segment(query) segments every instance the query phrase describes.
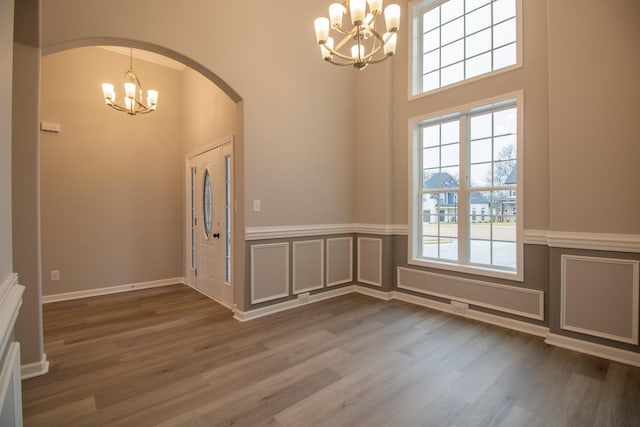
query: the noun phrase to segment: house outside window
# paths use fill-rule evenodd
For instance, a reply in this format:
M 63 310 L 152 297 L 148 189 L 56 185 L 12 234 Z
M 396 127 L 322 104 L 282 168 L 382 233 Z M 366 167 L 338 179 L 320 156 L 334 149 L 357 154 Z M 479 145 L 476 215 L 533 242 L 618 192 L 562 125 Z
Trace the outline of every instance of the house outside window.
M 411 96 L 415 96 L 466 81 L 519 67 L 522 63 L 521 32 L 521 18 L 522 0 L 419 0 L 413 2 L 410 10 L 412 63 Z
M 413 145 L 411 156 L 412 173 L 409 263 L 510 279 L 522 280 L 522 219 L 518 205 L 522 203 L 522 178 L 518 173 L 522 150 L 522 92 L 455 109 L 436 116 L 412 119 Z

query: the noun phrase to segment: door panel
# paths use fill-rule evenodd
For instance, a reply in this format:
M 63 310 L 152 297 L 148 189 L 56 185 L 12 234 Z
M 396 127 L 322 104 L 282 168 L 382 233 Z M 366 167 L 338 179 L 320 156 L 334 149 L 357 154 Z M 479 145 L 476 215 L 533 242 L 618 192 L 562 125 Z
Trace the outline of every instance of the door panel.
M 223 298 L 223 289 L 225 281 L 225 255 L 223 223 L 225 215 L 223 192 L 224 185 L 222 171 L 220 166 L 222 161 L 222 148 L 215 148 L 197 156 L 194 160 L 196 169 L 195 178 L 195 219 L 196 261 L 196 287 L 201 291 L 219 300 Z

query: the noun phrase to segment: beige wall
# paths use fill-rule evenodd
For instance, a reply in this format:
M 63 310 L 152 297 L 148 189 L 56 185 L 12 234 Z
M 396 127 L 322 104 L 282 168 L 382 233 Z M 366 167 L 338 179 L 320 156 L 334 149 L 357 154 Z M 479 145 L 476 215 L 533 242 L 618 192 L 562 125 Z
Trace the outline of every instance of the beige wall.
M 16 326 L 16 339 L 22 343 L 21 351 L 23 363 L 32 363 L 40 361 L 44 351 L 42 339 L 29 339 L 29 337 L 41 337 L 42 333 L 40 260 L 39 155 L 39 120 L 40 86 L 40 62 L 41 54 L 39 48 L 16 42 L 14 46 L 13 110 L 12 125 L 12 165 L 13 255 L 13 270 L 18 274 L 20 283 L 26 287 L 23 297 L 23 314 Z
M 640 3 L 636 0 L 617 0 L 610 2 L 589 1 L 549 1 L 549 68 L 550 104 L 551 229 L 565 231 L 640 234 L 640 198 L 638 194 L 640 179 L 640 128 L 637 123 L 640 116 L 640 47 Z
M 52 49 L 84 39 L 107 36 L 150 43 L 181 53 L 214 72 L 239 93 L 244 101 L 244 134 L 245 200 L 262 199 L 262 213 L 246 213 L 247 226 L 337 223 L 351 222 L 352 218 L 351 194 L 354 97 L 352 93 L 353 72 L 328 65 L 319 59 L 319 49 L 314 45 L 313 18 L 326 13 L 327 4 L 325 0 L 298 1 L 284 0 L 275 5 L 267 2 L 205 2 L 190 0 L 181 2 L 148 0 L 131 3 L 121 0 L 106 3 L 98 0 L 72 0 L 63 2 L 43 2 L 43 49 Z M 128 13 L 116 15 L 114 11 L 125 9 Z M 295 19 L 282 18 L 295 15 Z
M 233 169 L 234 173 L 233 194 L 239 208 L 232 218 L 232 239 L 233 261 L 234 265 L 232 277 L 234 288 L 234 302 L 240 309 L 244 309 L 244 244 L 244 219 L 242 215 L 242 203 L 244 191 L 243 182 L 243 144 L 242 121 L 243 107 L 242 102 L 236 103 L 232 100 L 218 87 L 202 75 L 190 68 L 186 68 L 182 73 L 182 123 L 181 130 L 182 152 L 182 159 L 199 149 L 218 142 L 230 136 L 234 136 Z M 183 234 L 183 242 L 186 242 L 187 234 Z M 186 195 L 183 203 L 187 204 Z M 184 264 L 186 269 L 186 258 Z
M 369 67 L 364 72 L 356 72 L 355 94 L 361 107 L 355 110 L 356 132 L 353 169 L 355 177 L 353 189 L 354 221 L 363 224 L 387 224 L 391 222 L 392 193 L 392 146 L 391 102 L 392 96 L 390 82 L 392 62 Z
M 59 123 L 62 129 L 60 133 L 41 133 L 41 190 L 43 295 L 53 294 L 178 277 L 183 275 L 182 257 L 183 163 L 181 143 L 181 72 L 134 59 L 134 68 L 145 88 L 159 90 L 159 108 L 154 114 L 132 117 L 108 108 L 101 99 L 100 83 L 106 81 L 115 83 L 117 95 L 122 98 L 122 77 L 129 64 L 129 57 L 97 48 L 81 48 L 44 56 L 42 60 L 42 93 L 41 116 L 43 121 Z M 49 270 L 60 270 L 60 281 L 50 281 Z
M 181 137 L 184 157 L 189 154 L 201 148 L 215 143 L 229 136 L 234 135 L 237 131 L 239 120 L 237 116 L 237 106 L 223 91 L 202 75 L 190 68 L 186 68 L 182 73 L 182 118 Z
M 13 271 L 12 258 L 12 233 L 11 210 L 11 151 L 12 83 L 13 51 L 13 20 L 14 2 L 10 0 L 0 0 L 0 50 L 2 57 L 0 64 L 0 283 L 4 283 Z

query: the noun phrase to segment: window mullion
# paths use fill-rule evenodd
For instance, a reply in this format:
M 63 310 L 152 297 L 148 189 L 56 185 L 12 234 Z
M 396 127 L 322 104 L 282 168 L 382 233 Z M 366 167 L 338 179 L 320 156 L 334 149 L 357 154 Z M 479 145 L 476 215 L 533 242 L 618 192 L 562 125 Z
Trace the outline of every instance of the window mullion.
M 468 115 L 465 115 L 460 118 L 460 139 L 459 152 L 460 176 L 458 206 L 458 257 L 459 263 L 464 264 L 468 263 L 469 207 L 468 199 L 469 195 L 468 187 L 469 183 L 469 143 L 468 120 Z

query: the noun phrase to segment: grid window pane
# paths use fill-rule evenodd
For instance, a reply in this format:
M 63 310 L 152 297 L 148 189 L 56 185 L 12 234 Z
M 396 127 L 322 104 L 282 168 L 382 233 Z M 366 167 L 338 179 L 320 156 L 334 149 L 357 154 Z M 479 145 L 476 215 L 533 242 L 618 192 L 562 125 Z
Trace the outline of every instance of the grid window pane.
M 452 121 L 441 124 L 441 134 L 442 132 L 441 143 L 444 144 L 448 144 L 452 143 L 459 142 L 460 137 L 460 133 L 459 121 L 455 120 L 457 121 Z
M 506 136 L 498 137 L 494 138 L 493 142 L 494 144 L 493 156 L 493 160 L 516 160 L 517 152 L 516 135 L 507 135 Z
M 516 41 L 516 25 L 515 18 L 512 18 L 493 27 L 493 47 L 496 48 Z
M 466 38 L 466 56 L 467 58 L 475 56 L 482 53 L 487 52 L 491 50 L 491 29 L 487 29 Z
M 464 60 L 464 40 L 460 40 L 442 48 L 441 52 L 442 54 L 441 61 L 442 67 Z
M 459 163 L 459 144 L 449 144 L 451 145 L 446 145 L 442 147 L 441 152 L 441 162 L 442 166 L 457 166 Z
M 493 186 L 503 185 L 507 185 L 513 171 L 514 173 L 516 163 L 515 160 L 510 160 L 506 161 L 502 161 L 494 162 L 493 167 Z
M 470 145 L 470 160 L 471 164 L 485 162 L 490 162 L 492 159 L 492 138 L 479 139 L 481 140 L 472 141 Z
M 508 45 L 493 51 L 493 66 L 494 70 L 506 67 L 512 65 L 516 63 L 516 47 L 515 42 L 514 44 Z
M 441 237 L 439 241 L 440 258 L 444 260 L 453 261 L 458 261 L 458 239 L 443 237 Z
M 489 114 L 478 115 L 471 118 L 471 140 L 475 140 L 484 138 L 491 137 L 493 133 L 492 130 L 492 116 L 489 112 Z
M 437 169 L 425 169 L 423 172 L 423 189 L 436 189 L 440 188 L 440 180 L 439 175 L 440 171 L 438 167 Z
M 465 0 L 465 10 L 467 13 L 476 9 L 486 4 L 490 3 L 490 0 Z
M 442 173 L 441 178 L 441 188 L 459 188 L 459 167 L 448 167 L 440 169 Z
M 442 69 L 441 74 L 441 82 L 443 86 L 454 83 L 464 80 L 464 63 L 459 63 L 447 67 Z
M 428 147 L 440 146 L 440 125 L 436 125 L 432 126 L 422 127 L 422 137 L 423 147 L 427 148 Z
M 438 168 L 440 165 L 440 147 L 435 147 L 433 148 L 429 148 L 424 150 L 423 157 L 423 169 Z
M 425 52 L 432 50 L 440 46 L 440 31 L 437 27 L 436 29 L 430 31 L 424 34 L 423 39 L 423 44 Z
M 470 13 L 466 17 L 466 26 L 465 33 L 468 35 L 476 32 L 483 29 L 490 27 L 492 23 L 491 16 L 491 5 L 487 5 Z
M 470 166 L 470 174 L 469 178 L 471 187 L 484 187 L 491 186 L 492 174 L 492 163 L 481 163 L 479 164 L 475 164 Z
M 452 42 L 460 39 L 464 37 L 464 21 L 462 17 L 457 19 L 446 24 L 441 27 L 442 31 L 441 36 L 441 40 L 442 46 Z
M 423 75 L 423 89 L 426 91 L 436 89 L 440 87 L 440 71 L 436 69 L 436 71 Z
M 469 247 L 470 245 L 469 262 L 477 264 L 491 264 L 491 242 L 482 240 L 475 240 L 471 239 Z
M 437 7 L 427 12 L 423 15 L 423 27 L 424 33 L 435 28 L 439 27 L 440 23 L 440 7 Z
M 467 60 L 465 62 L 466 68 L 465 66 L 466 77 L 467 79 L 479 75 L 484 74 L 491 71 L 492 67 L 491 60 L 491 52 L 486 53 Z
M 434 236 L 424 236 L 423 239 L 422 253 L 424 257 L 432 258 L 437 260 L 439 253 L 438 238 Z
M 493 23 L 496 24 L 512 17 L 516 16 L 516 5 L 515 0 L 496 0 L 493 4 Z
M 435 50 L 427 53 L 423 55 L 423 69 L 425 73 L 440 69 L 440 48 Z
M 492 244 L 492 264 L 496 266 L 514 268 L 516 267 L 516 244 L 511 242 L 503 242 L 494 241 Z
M 510 134 L 515 135 L 517 128 L 517 117 L 516 110 L 513 108 L 509 109 L 503 110 L 493 113 L 495 130 L 494 135 L 503 135 Z
M 451 0 L 446 2 L 441 5 L 441 22 L 444 23 L 451 21 L 458 17 L 462 16 L 464 12 L 464 4 L 463 0 Z

